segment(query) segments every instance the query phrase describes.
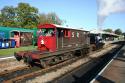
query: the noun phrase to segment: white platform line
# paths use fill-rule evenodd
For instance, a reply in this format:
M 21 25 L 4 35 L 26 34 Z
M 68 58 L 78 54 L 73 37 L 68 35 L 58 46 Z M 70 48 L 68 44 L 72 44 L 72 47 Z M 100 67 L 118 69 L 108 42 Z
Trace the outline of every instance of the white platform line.
M 94 83 L 94 82 L 104 71 L 111 63 L 113 60 L 113 59 L 117 57 L 121 50 L 120 49 L 117 53 L 106 66 L 97 74 L 99 75 L 96 75 L 96 77 L 94 79 L 90 81 L 90 83 Z M 123 47 L 122 46 L 122 48 L 123 48 Z
M 11 59 L 15 58 L 13 55 L 12 57 L 8 57 L 0 58 L 0 61 L 8 59 L 9 59 L 13 58 Z

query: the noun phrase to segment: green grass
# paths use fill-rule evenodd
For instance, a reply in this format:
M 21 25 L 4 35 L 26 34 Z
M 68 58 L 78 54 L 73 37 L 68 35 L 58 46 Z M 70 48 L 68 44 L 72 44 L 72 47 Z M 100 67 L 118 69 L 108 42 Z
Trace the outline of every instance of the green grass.
M 14 53 L 15 52 L 28 50 L 36 50 L 37 48 L 37 46 L 24 46 L 26 47 L 13 48 L 1 49 L 0 50 L 0 56 L 4 56 L 13 55 Z

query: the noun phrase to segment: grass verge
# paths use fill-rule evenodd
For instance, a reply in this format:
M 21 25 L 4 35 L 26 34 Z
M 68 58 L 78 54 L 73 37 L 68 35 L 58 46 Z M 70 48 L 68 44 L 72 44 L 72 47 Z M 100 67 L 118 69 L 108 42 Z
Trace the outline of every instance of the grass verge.
M 28 50 L 36 50 L 37 48 L 37 46 L 24 46 L 26 47 L 13 48 L 1 49 L 0 50 L 0 56 L 4 56 L 13 55 L 14 53 L 15 52 Z

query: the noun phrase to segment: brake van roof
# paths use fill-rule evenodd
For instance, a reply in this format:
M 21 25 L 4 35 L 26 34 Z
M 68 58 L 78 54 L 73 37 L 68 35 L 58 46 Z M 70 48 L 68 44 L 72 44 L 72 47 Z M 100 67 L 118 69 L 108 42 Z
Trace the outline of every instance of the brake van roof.
M 51 24 L 40 24 L 39 23 L 38 28 L 60 28 L 69 29 L 80 30 L 89 32 L 89 31 L 82 29 L 75 28 L 71 27 L 61 26 L 63 25 Z

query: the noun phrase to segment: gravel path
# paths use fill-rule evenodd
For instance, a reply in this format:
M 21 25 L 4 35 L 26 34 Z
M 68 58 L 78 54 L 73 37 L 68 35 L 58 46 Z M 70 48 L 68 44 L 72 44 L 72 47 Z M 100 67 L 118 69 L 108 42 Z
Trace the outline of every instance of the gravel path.
M 27 66 L 22 62 L 23 61 L 19 62 L 14 59 L 7 59 L 5 60 L 1 60 L 0 63 L 0 72 L 7 71 L 14 69 L 18 67 L 22 67 Z

